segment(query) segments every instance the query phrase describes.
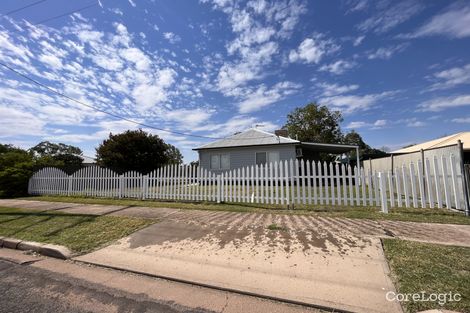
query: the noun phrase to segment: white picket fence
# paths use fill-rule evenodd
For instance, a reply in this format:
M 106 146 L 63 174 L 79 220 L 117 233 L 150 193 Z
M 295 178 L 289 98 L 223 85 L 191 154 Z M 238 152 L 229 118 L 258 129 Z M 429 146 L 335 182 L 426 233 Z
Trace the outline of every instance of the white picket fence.
M 446 158 L 427 160 L 423 170 L 422 164 L 414 164 L 386 173 L 365 173 L 364 169 L 331 163 L 294 160 L 270 163 L 265 165 L 245 167 L 217 174 L 203 168 L 187 165 L 168 165 L 153 171 L 146 176 L 132 170 L 120 175 L 108 169 L 95 166 L 83 168 L 69 176 L 58 168 L 45 168 L 35 173 L 29 181 L 29 193 L 33 195 L 58 195 L 169 200 L 229 202 L 287 205 L 318 205 L 381 206 L 383 211 L 387 211 L 389 207 L 429 207 L 465 209 L 465 200 L 463 195 L 462 172 L 456 171 L 456 163 L 452 155 L 447 161 Z

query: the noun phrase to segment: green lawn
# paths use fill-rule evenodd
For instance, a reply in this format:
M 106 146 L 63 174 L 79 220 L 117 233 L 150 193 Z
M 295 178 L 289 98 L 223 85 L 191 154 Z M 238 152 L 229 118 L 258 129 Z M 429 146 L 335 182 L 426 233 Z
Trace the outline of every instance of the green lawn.
M 385 253 L 390 265 L 392 273 L 392 276 L 399 293 L 410 294 L 419 293 L 424 291 L 427 295 L 434 293 L 460 293 L 462 297 L 460 302 L 448 302 L 442 306 L 435 302 L 415 302 L 411 301 L 407 302 L 403 302 L 403 306 L 407 312 L 415 312 L 432 309 L 439 309 L 439 308 L 463 312 L 470 312 L 470 248 L 466 247 L 447 246 L 434 244 L 422 243 L 392 239 L 383 239 Z
M 157 221 L 149 219 L 122 217 L 73 214 L 51 211 L 28 210 L 15 208 L 8 208 L 0 207 L 0 236 L 9 237 L 24 240 L 63 245 L 77 253 L 83 253 L 97 248 L 105 244 L 128 235 L 133 232 Z
M 461 213 L 451 211 L 444 209 L 430 209 L 396 208 L 390 209 L 390 214 L 383 214 L 377 207 L 343 206 L 311 205 L 296 205 L 295 210 L 288 210 L 285 206 L 264 204 L 238 203 L 223 203 L 219 204 L 212 202 L 168 202 L 148 200 L 115 199 L 103 198 L 79 197 L 54 196 L 38 196 L 32 197 L 20 198 L 28 200 L 37 200 L 59 202 L 65 202 L 91 204 L 102 204 L 136 206 L 159 207 L 185 209 L 213 210 L 218 211 L 247 212 L 258 212 L 288 214 L 312 214 L 324 216 L 354 218 L 379 220 L 380 219 L 436 223 L 463 224 L 470 224 L 470 218 Z

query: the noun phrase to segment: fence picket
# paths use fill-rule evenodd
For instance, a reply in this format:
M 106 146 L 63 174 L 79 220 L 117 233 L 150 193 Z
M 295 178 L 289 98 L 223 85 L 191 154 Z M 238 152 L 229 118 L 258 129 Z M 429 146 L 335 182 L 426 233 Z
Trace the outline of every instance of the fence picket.
M 294 204 L 295 202 L 295 194 L 294 192 L 295 188 L 294 179 L 294 163 L 292 159 L 290 159 L 289 164 L 289 171 L 290 183 L 291 199 L 291 203 Z
M 403 186 L 405 205 L 406 207 L 410 207 L 410 201 L 409 190 L 409 186 L 407 178 L 406 168 L 404 164 L 402 167 L 402 170 Z
M 307 160 L 306 163 L 307 181 L 307 193 L 308 204 L 311 205 L 312 203 L 311 185 L 311 165 L 310 161 Z
M 425 193 L 424 180 L 425 178 L 423 174 L 423 164 L 421 160 L 418 160 L 417 165 L 418 181 L 420 196 L 421 208 L 426 208 L 426 197 Z
M 306 201 L 306 185 L 305 176 L 306 178 L 305 171 L 305 164 L 303 158 L 300 162 L 301 171 L 301 175 L 302 193 L 302 203 L 304 206 L 307 202 Z
M 317 177 L 318 177 L 317 173 L 317 169 L 316 162 L 314 161 L 312 161 L 312 168 L 313 184 L 314 202 L 315 205 L 317 205 L 318 203 L 317 184 Z
M 443 156 L 441 156 L 441 165 L 444 188 L 445 202 L 447 208 L 451 208 L 452 206 L 450 194 L 448 178 L 447 166 L 446 162 L 446 158 Z
M 442 194 L 441 191 L 440 184 L 440 180 L 438 168 L 438 161 L 437 156 L 434 156 L 433 161 L 433 170 L 435 185 L 436 190 L 436 194 L 437 204 L 438 208 L 443 208 Z
M 330 201 L 329 196 L 329 183 L 328 170 L 326 162 L 323 162 L 323 170 L 324 182 L 324 186 L 325 194 L 324 192 L 325 198 L 325 204 L 327 204 L 328 205 Z
M 295 161 L 295 172 L 296 190 L 296 203 L 299 204 L 301 203 L 300 192 L 300 182 L 299 175 L 300 177 L 299 168 L 299 162 L 297 158 Z
M 458 211 L 459 210 L 461 209 L 460 205 L 460 201 L 459 197 L 458 190 L 457 191 L 458 185 L 457 176 L 455 164 L 455 158 L 453 154 L 451 154 L 449 158 L 451 173 L 452 184 L 452 188 L 454 199 L 455 207 Z
M 367 205 L 366 192 L 366 184 L 365 173 L 364 168 L 360 168 L 360 173 L 361 177 L 360 179 L 361 183 L 362 195 L 362 202 L 363 206 L 365 206 Z
M 413 163 L 410 163 L 410 168 L 409 166 L 411 182 L 412 202 L 413 206 L 415 208 L 419 207 L 418 206 L 417 192 L 416 183 L 416 177 Z
M 431 172 L 430 163 L 429 159 L 426 159 L 425 162 L 425 172 L 426 180 L 425 178 L 427 185 L 428 197 L 427 197 L 429 205 L 430 208 L 434 208 L 433 186 L 433 182 L 431 178 Z
M 283 167 L 283 163 L 281 160 L 278 165 L 279 165 L 279 176 L 280 194 L 280 204 L 283 205 L 284 205 L 285 201 L 284 194 L 284 182 Z
M 347 193 L 347 189 L 346 172 L 346 168 L 344 164 L 341 165 L 342 178 L 343 196 L 343 205 L 347 205 L 348 196 Z
M 286 191 L 285 189 L 286 195 L 286 203 L 288 206 L 290 202 L 289 195 L 289 183 L 288 179 L 289 175 L 288 168 L 288 163 L 286 159 L 284 162 L 284 172 Z
M 278 164 L 276 160 L 274 163 L 274 176 L 275 200 L 275 204 L 278 205 L 279 203 L 279 179 Z
M 393 176 L 391 171 L 388 171 L 388 176 L 389 192 L 390 206 L 391 208 L 395 206 L 394 195 L 394 191 Z
M 317 170 L 318 168 L 318 186 L 319 204 L 322 205 L 323 205 L 324 201 L 323 192 L 323 176 L 321 163 L 319 160 L 317 164 L 318 165 Z
M 360 205 L 360 193 L 359 184 L 360 184 L 358 167 L 356 165 L 353 169 L 353 175 L 355 190 L 356 207 Z
M 354 203 L 353 185 L 352 178 L 352 169 L 350 165 L 348 165 L 347 169 L 348 173 L 349 197 L 349 205 L 351 205 L 351 207 Z

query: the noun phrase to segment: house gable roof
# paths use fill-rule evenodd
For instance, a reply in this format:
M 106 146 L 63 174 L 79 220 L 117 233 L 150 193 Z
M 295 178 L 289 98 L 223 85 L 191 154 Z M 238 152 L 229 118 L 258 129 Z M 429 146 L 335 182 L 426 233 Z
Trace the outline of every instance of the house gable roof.
M 203 145 L 192 150 L 199 150 L 217 148 L 223 148 L 245 146 L 274 145 L 283 144 L 299 144 L 300 141 L 285 137 L 280 136 L 254 128 L 252 128 L 237 134 Z

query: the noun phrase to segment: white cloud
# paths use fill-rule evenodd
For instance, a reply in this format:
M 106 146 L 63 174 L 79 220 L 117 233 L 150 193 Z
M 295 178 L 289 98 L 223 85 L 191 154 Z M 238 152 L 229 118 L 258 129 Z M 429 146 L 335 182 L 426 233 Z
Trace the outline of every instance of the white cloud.
M 136 7 L 136 3 L 132 0 L 128 0 L 128 1 L 131 5 L 132 7 Z
M 322 89 L 323 89 L 322 95 L 326 97 L 328 97 L 346 93 L 356 90 L 360 87 L 356 84 L 346 85 L 331 84 L 323 82 L 318 84 L 316 85 Z
M 48 65 L 53 69 L 56 70 L 60 70 L 63 66 L 62 62 L 57 56 L 49 54 L 48 55 L 42 54 L 39 58 L 40 61 Z
M 349 123 L 346 127 L 346 128 L 351 129 L 368 128 L 375 129 L 380 129 L 388 125 L 388 121 L 383 119 L 380 119 L 370 123 L 369 122 L 359 121 L 354 121 Z
M 110 11 L 117 15 L 123 16 L 125 14 L 118 8 L 112 8 L 114 9 L 110 9 Z
M 246 83 L 254 79 L 258 79 L 262 77 L 262 72 L 263 66 L 271 62 L 272 55 L 276 53 L 278 49 L 278 45 L 273 42 L 268 42 L 254 49 L 249 49 L 245 50 L 245 54 L 241 62 L 233 63 L 224 63 L 220 69 L 217 78 L 218 89 L 225 93 L 230 92 L 230 90 Z
M 354 122 L 350 122 L 346 127 L 346 128 L 351 129 L 356 129 L 363 128 L 369 125 L 368 123 L 361 121 L 352 121 Z
M 410 120 L 405 124 L 409 127 L 422 127 L 426 125 L 427 124 L 423 122 L 415 119 L 412 119 Z
M 2 137 L 19 136 L 23 135 L 36 136 L 43 134 L 46 123 L 42 120 L 33 114 L 16 108 L 0 106 L 0 138 Z
M 135 87 L 132 93 L 133 96 L 138 105 L 137 110 L 142 113 L 146 112 L 153 109 L 153 110 L 157 109 L 157 113 L 159 108 L 154 106 L 167 100 L 168 98 L 167 88 L 173 85 L 176 76 L 176 72 L 171 69 L 167 68 L 158 71 L 155 80 L 150 83 L 143 83 Z
M 227 53 L 233 58 L 218 65 L 218 69 L 215 80 L 215 89 L 220 91 L 225 95 L 230 95 L 233 89 L 242 87 L 251 81 L 264 77 L 269 72 L 266 68 L 272 65 L 273 58 L 278 52 L 279 46 L 278 42 L 290 37 L 301 15 L 306 12 L 306 7 L 303 2 L 295 0 L 283 0 L 271 2 L 260 0 L 249 0 L 246 5 L 222 0 L 204 1 L 204 3 L 211 2 L 214 8 L 227 14 L 235 38 L 226 44 Z M 204 77 L 210 77 L 214 69 L 208 66 Z M 201 29 L 207 34 L 207 26 Z M 212 85 L 207 81 L 206 86 Z
M 341 60 L 339 60 L 333 63 L 321 66 L 319 70 L 321 71 L 325 71 L 338 75 L 342 74 L 348 70 L 352 69 L 353 68 L 357 65 L 357 63 L 353 61 Z
M 455 67 L 435 73 L 433 74 L 433 78 L 436 82 L 429 88 L 430 90 L 447 89 L 455 87 L 461 85 L 470 84 L 470 63 L 460 67 Z
M 366 36 L 362 35 L 360 36 L 359 36 L 353 40 L 353 46 L 358 46 L 362 43 L 365 38 L 365 37 Z
M 390 96 L 394 94 L 393 92 L 384 92 L 377 94 L 355 95 L 340 95 L 322 98 L 319 102 L 328 106 L 335 110 L 339 110 L 346 114 L 353 113 L 359 111 L 365 111 L 371 109 L 377 102 Z
M 95 55 L 97 56 L 93 56 L 93 61 L 98 65 L 102 67 L 107 70 L 113 71 L 117 71 L 121 69 L 123 66 L 123 64 L 120 58 L 115 56 L 114 56 Z
M 470 123 L 470 117 L 465 117 L 463 118 L 458 118 L 452 119 L 452 122 L 459 123 Z
M 57 142 L 78 143 L 84 142 L 87 141 L 95 141 L 98 139 L 103 139 L 107 136 L 103 136 L 99 137 L 95 134 L 67 134 L 57 135 L 53 134 L 55 135 L 49 135 L 44 137 L 45 140 L 53 141 Z
M 163 117 L 166 119 L 178 122 L 179 123 L 191 128 L 196 127 L 206 122 L 208 122 L 213 113 L 199 108 L 196 109 L 184 109 L 170 110 L 165 113 Z
M 453 5 L 445 11 L 435 16 L 432 19 L 412 33 L 404 36 L 412 38 L 436 35 L 446 36 L 452 38 L 464 38 L 470 36 L 470 5 L 463 6 L 461 5 Z
M 413 16 L 424 10 L 424 5 L 418 1 L 410 0 L 401 1 L 377 2 L 376 5 L 378 9 L 376 13 L 359 24 L 357 28 L 362 31 L 372 31 L 379 34 L 387 32 L 410 19 Z
M 170 43 L 174 44 L 180 41 L 181 41 L 181 37 L 171 32 L 167 32 L 163 33 L 164 38 L 168 40 Z
M 407 45 L 408 44 L 398 44 L 400 45 L 386 47 L 382 47 L 372 52 L 368 52 L 367 58 L 370 59 L 390 59 L 393 55 L 406 49 Z
M 134 47 L 130 48 L 120 50 L 120 55 L 126 60 L 134 63 L 138 71 L 145 71 L 149 69 L 151 62 L 149 58 L 139 49 Z
M 244 96 L 244 100 L 239 103 L 239 109 L 240 113 L 247 113 L 257 111 L 262 109 L 267 106 L 271 104 L 279 101 L 283 99 L 287 96 L 297 91 L 301 86 L 301 85 L 286 81 L 278 83 L 270 88 L 268 88 L 264 85 L 259 86 L 258 88 L 250 92 Z
M 348 12 L 362 11 L 366 9 L 367 8 L 369 4 L 368 0 L 349 0 L 347 4 L 348 4 L 349 7 Z
M 447 109 L 466 106 L 470 106 L 470 95 L 466 94 L 462 95 L 452 96 L 446 97 L 442 97 L 423 102 L 418 106 L 420 111 L 430 111 L 435 112 L 442 111 Z
M 324 55 L 329 54 L 338 50 L 339 46 L 335 44 L 332 40 L 328 39 L 324 39 L 324 35 L 320 34 L 316 34 L 311 38 L 307 38 L 303 40 L 303 41 L 296 50 L 291 50 L 289 54 L 289 61 L 292 62 L 315 63 L 319 63 Z

